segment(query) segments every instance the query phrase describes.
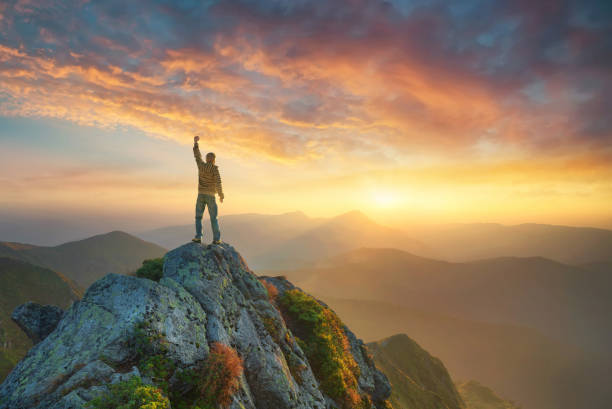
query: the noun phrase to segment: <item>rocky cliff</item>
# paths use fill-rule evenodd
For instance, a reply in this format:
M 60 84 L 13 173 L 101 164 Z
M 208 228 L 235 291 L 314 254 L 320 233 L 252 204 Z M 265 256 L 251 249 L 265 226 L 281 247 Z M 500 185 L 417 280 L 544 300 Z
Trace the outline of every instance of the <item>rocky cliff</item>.
M 62 315 L 55 329 L 31 349 L 0 386 L 0 409 L 50 408 L 55 409 L 82 408 L 89 402 L 94 407 L 110 407 L 130 390 L 136 391 L 138 403 L 157 398 L 156 408 L 212 408 L 216 407 L 273 409 L 294 408 L 389 408 L 390 386 L 385 376 L 377 370 L 365 347 L 328 307 L 293 286 L 283 278 L 257 278 L 234 248 L 227 244 L 205 247 L 191 242 L 166 253 L 161 281 L 114 274 L 110 274 L 92 284 L 81 300 L 76 302 Z

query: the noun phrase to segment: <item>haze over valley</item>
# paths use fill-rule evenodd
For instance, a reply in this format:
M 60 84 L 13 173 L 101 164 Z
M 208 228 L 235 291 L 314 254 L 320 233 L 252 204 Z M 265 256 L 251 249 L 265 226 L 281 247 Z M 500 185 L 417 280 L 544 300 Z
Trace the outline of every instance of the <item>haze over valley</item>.
M 482 383 L 502 396 L 517 402 L 524 408 L 571 408 L 586 400 L 596 406 L 608 397 L 604 374 L 612 368 L 608 345 L 612 342 L 612 328 L 609 323 L 611 280 L 612 230 L 542 225 L 509 226 L 485 224 L 439 226 L 412 231 L 388 227 L 375 222 L 358 210 L 329 218 L 312 218 L 299 211 L 275 215 L 255 214 L 226 215 L 220 218 L 224 240 L 237 248 L 257 274 L 285 276 L 297 285 L 328 303 L 359 336 L 371 343 L 398 334 L 407 334 L 443 362 L 456 382 L 463 382 L 465 393 L 486 393 L 476 384 L 465 384 L 471 380 Z M 162 256 L 165 252 L 186 242 L 192 234 L 192 225 L 176 225 L 141 231 L 135 235 L 116 231 L 57 246 L 48 247 L 10 242 L 1 242 L 0 253 L 7 260 L 20 260 L 24 267 L 38 265 L 57 271 L 77 293 L 109 272 L 132 274 L 143 260 Z M 8 346 L 22 345 L 9 354 L 14 362 L 28 344 L 12 334 Z M 6 327 L 5 334 L 15 333 L 15 327 Z M 26 293 L 20 299 L 39 299 Z M 53 302 L 65 306 L 69 299 L 62 300 Z M 10 316 L 10 306 L 6 306 L 5 317 Z M 15 280 L 3 272 L 4 280 Z M 469 254 L 480 256 L 470 261 Z

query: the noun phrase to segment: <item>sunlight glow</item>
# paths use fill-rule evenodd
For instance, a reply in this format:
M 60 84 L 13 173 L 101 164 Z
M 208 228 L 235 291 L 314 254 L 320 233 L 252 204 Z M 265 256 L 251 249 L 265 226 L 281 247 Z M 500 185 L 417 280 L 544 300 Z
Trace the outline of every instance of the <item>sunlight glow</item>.
M 374 193 L 373 197 L 374 197 L 376 205 L 379 207 L 384 208 L 396 207 L 399 203 L 399 196 L 395 192 L 387 191 L 379 191 Z

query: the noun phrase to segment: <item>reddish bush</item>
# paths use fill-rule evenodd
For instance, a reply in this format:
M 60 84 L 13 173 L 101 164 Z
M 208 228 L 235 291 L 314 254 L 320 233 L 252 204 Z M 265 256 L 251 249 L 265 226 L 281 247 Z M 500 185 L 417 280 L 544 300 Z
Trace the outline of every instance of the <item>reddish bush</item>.
M 221 343 L 215 342 L 211 348 L 209 356 L 204 368 L 203 375 L 203 380 L 200 387 L 200 393 L 201 397 L 206 403 L 211 404 L 215 403 L 222 407 L 228 407 L 232 400 L 232 397 L 239 388 L 239 384 L 243 369 L 243 362 L 234 349 Z
M 276 299 L 278 295 L 278 290 L 275 285 L 264 280 L 262 280 L 262 283 L 266 289 L 268 293 L 268 297 L 272 300 Z

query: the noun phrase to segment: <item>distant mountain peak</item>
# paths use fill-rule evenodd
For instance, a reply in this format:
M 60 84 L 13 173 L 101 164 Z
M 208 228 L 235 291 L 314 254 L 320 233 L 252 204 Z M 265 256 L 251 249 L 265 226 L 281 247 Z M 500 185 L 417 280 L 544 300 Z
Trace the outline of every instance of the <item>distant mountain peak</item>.
M 331 219 L 331 222 L 344 222 L 367 223 L 371 223 L 373 224 L 376 223 L 365 214 L 361 211 L 357 210 L 352 210 L 345 213 L 339 215 Z
M 81 240 L 71 241 L 55 246 L 34 246 L 22 245 L 17 250 L 10 249 L 5 245 L 0 244 L 0 254 L 23 260 L 61 272 L 80 286 L 86 288 L 97 279 L 108 273 L 130 273 L 140 267 L 144 259 L 161 257 L 166 253 L 166 249 L 119 230 L 115 230 L 110 232 L 89 237 Z

